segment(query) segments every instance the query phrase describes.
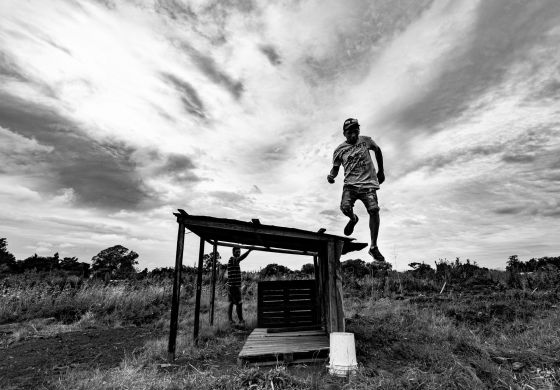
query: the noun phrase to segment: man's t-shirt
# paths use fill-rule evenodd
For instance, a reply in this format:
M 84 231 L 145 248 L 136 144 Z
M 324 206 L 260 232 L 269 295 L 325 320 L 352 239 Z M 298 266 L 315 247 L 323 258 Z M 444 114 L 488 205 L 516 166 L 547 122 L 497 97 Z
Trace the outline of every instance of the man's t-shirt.
M 229 259 L 227 267 L 228 277 L 227 286 L 237 287 L 241 287 L 241 273 L 239 263 L 239 258 L 233 257 L 233 256 Z
M 362 188 L 370 188 L 379 189 L 379 185 L 375 168 L 369 150 L 375 150 L 379 148 L 370 136 L 358 136 L 357 142 L 353 145 L 345 142 L 339 145 L 335 150 L 333 156 L 333 165 L 338 166 L 343 165 L 344 169 L 344 184 Z

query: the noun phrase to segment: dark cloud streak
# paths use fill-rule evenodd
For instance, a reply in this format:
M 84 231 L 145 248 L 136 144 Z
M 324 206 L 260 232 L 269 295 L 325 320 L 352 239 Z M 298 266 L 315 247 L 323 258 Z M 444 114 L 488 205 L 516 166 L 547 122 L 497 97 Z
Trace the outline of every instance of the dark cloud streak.
M 214 82 L 226 88 L 231 95 L 238 99 L 240 98 L 244 90 L 244 86 L 242 82 L 236 81 L 218 68 L 218 66 L 212 58 L 195 51 L 192 51 L 191 58 L 202 72 L 210 79 Z
M 42 145 L 55 147 L 52 152 L 40 155 L 41 169 L 34 172 L 39 192 L 55 194 L 62 188 L 73 188 L 77 204 L 108 209 L 134 209 L 145 203 L 153 200 L 135 169 L 136 165 L 131 157 L 133 150 L 122 145 L 101 143 L 85 136 L 79 125 L 50 108 L 25 101 L 6 94 L 0 94 L 0 126 L 29 139 L 35 139 Z M 34 156 L 30 154 L 28 166 L 32 167 L 35 163 Z
M 158 167 L 155 171 L 155 175 L 164 175 L 169 177 L 173 180 L 183 183 L 192 183 L 201 181 L 203 180 L 192 171 L 196 168 L 196 166 L 191 158 L 187 156 L 176 154 L 169 154 L 164 160 L 163 164 Z M 157 160 L 162 160 L 160 155 L 155 156 Z
M 478 21 L 474 30 L 474 36 L 466 53 L 449 57 L 443 71 L 429 91 L 395 115 L 396 121 L 407 129 L 422 126 L 432 133 L 442 129 L 441 124 L 459 116 L 466 111 L 473 100 L 502 82 L 511 66 L 529 50 L 541 41 L 548 31 L 558 23 L 560 12 L 560 2 L 553 0 L 534 2 L 512 2 L 508 0 L 498 0 L 487 2 L 482 2 L 478 11 Z
M 200 118 L 206 118 L 205 107 L 196 89 L 190 84 L 174 75 L 167 73 L 163 73 L 163 76 L 166 81 L 172 84 L 175 89 L 181 94 L 180 99 L 186 111 Z
M 276 49 L 273 46 L 269 45 L 261 45 L 259 48 L 261 52 L 265 55 L 272 65 L 279 66 L 282 62 L 282 60 Z

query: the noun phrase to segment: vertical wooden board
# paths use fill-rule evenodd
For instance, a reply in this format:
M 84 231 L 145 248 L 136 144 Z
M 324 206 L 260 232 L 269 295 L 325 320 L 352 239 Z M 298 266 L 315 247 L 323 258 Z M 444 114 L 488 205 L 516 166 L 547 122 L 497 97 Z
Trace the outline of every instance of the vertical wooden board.
M 316 319 L 317 323 L 322 323 L 321 302 L 322 291 L 321 284 L 321 278 L 318 258 L 318 254 L 313 256 L 314 266 L 314 273 L 315 283 L 316 287 L 314 291 L 315 292 L 316 308 Z
M 200 321 L 200 301 L 201 297 L 203 261 L 204 249 L 205 241 L 201 236 L 200 241 L 199 253 L 198 264 L 198 269 L 196 285 L 195 315 L 194 322 L 193 339 L 196 344 L 198 337 Z
M 327 247 L 326 243 L 321 249 L 318 254 L 318 262 L 319 278 L 320 284 L 319 289 L 320 297 L 319 295 L 320 307 L 321 323 L 323 324 L 328 332 L 330 328 L 330 325 L 328 320 L 329 316 L 328 291 L 328 264 Z
M 172 303 L 170 324 L 170 328 L 168 348 L 168 360 L 173 361 L 175 357 L 176 339 L 177 334 L 180 292 L 181 276 L 181 272 L 183 259 L 184 245 L 185 227 L 183 223 L 179 222 L 177 243 L 176 252 L 176 257 L 174 275 L 174 280 L 172 296 Z
M 289 305 L 290 299 L 289 297 L 290 289 L 289 285 L 285 285 L 283 291 L 283 295 L 284 315 L 284 324 L 282 325 L 286 325 L 290 324 L 290 320 L 291 318 Z
M 215 300 L 216 278 L 216 268 L 217 258 L 216 260 L 217 252 L 217 244 L 213 243 L 213 258 L 212 265 L 211 286 L 210 303 L 209 322 L 212 326 L 214 322 Z
M 335 247 L 335 285 L 336 295 L 337 317 L 337 331 L 341 332 L 345 332 L 345 318 L 343 300 L 343 291 L 341 269 L 340 259 L 344 242 L 341 240 L 337 240 Z
M 329 322 L 329 333 L 338 331 L 338 315 L 336 287 L 336 254 L 335 241 L 332 239 L 328 241 L 327 259 L 328 263 L 328 284 L 327 289 L 329 313 L 328 324 Z
M 264 321 L 262 309 L 263 304 L 263 286 L 262 288 L 260 281 L 257 286 L 257 325 L 259 328 L 263 327 L 263 323 Z

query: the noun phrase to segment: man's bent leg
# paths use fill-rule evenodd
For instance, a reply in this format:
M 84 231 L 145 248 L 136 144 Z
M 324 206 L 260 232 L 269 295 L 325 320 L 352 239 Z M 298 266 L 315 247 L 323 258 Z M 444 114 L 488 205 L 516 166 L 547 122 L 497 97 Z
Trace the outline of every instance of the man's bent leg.
M 233 305 L 234 305 L 232 301 L 230 301 L 228 307 L 228 319 L 231 324 L 233 322 L 232 315 L 233 309 Z
M 374 210 L 376 211 L 369 212 L 369 224 L 371 240 L 371 247 L 376 247 L 377 245 L 377 241 L 380 223 L 380 221 L 379 210 Z
M 354 227 L 358 221 L 358 217 L 353 212 L 353 208 L 356 198 L 356 193 L 349 189 L 345 188 L 344 187 L 343 191 L 341 203 L 340 208 L 343 214 L 347 216 L 351 220 L 347 224 L 344 229 L 344 234 L 348 236 L 348 235 L 352 234 Z
M 244 322 L 242 311 L 242 304 L 240 301 L 236 306 L 236 308 L 237 316 L 240 322 Z
M 363 202 L 367 210 L 370 217 L 369 224 L 371 241 L 371 245 L 369 253 L 375 260 L 381 261 L 385 260 L 383 256 L 377 247 L 377 242 L 379 230 L 380 222 L 379 209 L 377 196 L 376 191 L 372 189 L 366 193 L 360 198 Z

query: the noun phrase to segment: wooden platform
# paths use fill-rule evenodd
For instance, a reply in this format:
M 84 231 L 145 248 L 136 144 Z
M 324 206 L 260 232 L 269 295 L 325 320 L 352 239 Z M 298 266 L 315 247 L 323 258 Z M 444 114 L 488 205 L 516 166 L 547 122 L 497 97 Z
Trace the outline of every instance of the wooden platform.
M 246 364 L 263 365 L 272 365 L 280 363 L 288 364 L 317 363 L 323 362 L 328 359 L 329 349 L 329 338 L 327 334 L 324 330 L 310 330 L 279 332 L 273 332 L 269 333 L 266 328 L 255 328 L 248 337 L 244 346 L 238 356 L 238 363 L 242 365 Z

